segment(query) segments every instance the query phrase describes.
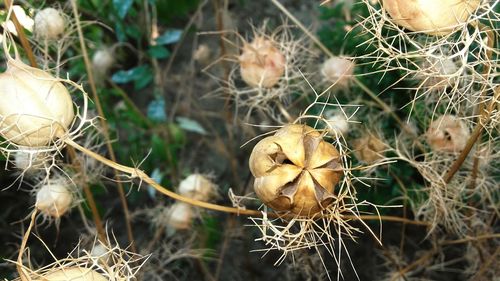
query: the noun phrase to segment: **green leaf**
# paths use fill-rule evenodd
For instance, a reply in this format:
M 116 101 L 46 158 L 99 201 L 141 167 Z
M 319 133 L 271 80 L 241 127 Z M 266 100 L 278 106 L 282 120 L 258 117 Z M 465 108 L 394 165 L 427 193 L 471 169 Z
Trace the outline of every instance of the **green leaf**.
M 149 104 L 147 110 L 147 114 L 148 118 L 154 121 L 159 122 L 164 122 L 168 119 L 167 118 L 165 111 L 165 99 L 161 98 L 153 100 Z
M 177 117 L 176 120 L 180 127 L 185 130 L 188 131 L 198 133 L 204 135 L 208 134 L 207 133 L 205 129 L 196 121 L 188 118 L 182 117 Z
M 157 44 L 163 45 L 172 44 L 178 42 L 182 34 L 182 30 L 178 29 L 170 29 L 172 30 L 167 30 L 166 32 L 157 38 L 156 39 Z
M 115 25 L 115 32 L 119 42 L 124 42 L 127 40 L 127 36 L 125 30 L 125 29 L 122 22 L 117 21 Z
M 113 4 L 120 18 L 123 19 L 128 13 L 133 3 L 133 0 L 113 0 Z
M 141 65 L 128 70 L 121 70 L 112 75 L 111 80 L 118 84 L 122 84 L 142 79 L 147 76 L 148 72 L 151 76 L 151 71 L 148 65 Z
M 145 73 L 144 74 L 141 78 L 134 81 L 134 89 L 137 90 L 138 90 L 142 89 L 150 84 L 153 80 L 153 75 L 152 71 L 149 71 Z
M 147 53 L 153 58 L 160 59 L 164 59 L 169 57 L 170 55 L 170 51 L 166 48 L 165 47 L 156 45 L 157 46 L 152 46 L 148 49 Z

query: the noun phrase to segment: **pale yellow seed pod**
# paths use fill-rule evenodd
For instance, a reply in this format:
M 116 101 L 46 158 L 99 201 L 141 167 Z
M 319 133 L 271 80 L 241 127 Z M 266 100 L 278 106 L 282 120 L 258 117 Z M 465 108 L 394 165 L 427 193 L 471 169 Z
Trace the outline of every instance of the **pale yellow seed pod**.
M 193 55 L 193 59 L 198 62 L 202 64 L 206 64 L 208 63 L 210 59 L 211 53 L 209 46 L 206 44 L 202 44 L 198 46 L 198 48 L 194 51 Z
M 103 48 L 98 50 L 94 53 L 94 54 L 92 58 L 92 65 L 94 70 L 99 74 L 106 74 L 111 68 L 114 64 L 115 60 L 112 48 Z
M 42 152 L 38 152 L 35 150 L 31 151 L 28 149 L 23 148 L 22 150 L 14 152 L 14 163 L 17 168 L 25 172 L 29 173 L 33 172 L 37 169 L 43 168 L 45 160 L 46 154 Z
M 65 20 L 61 13 L 57 10 L 53 8 L 46 8 L 41 10 L 35 15 L 34 22 L 34 34 L 39 37 L 45 39 L 49 40 L 53 40 L 59 38 L 63 33 L 66 25 Z
M 332 203 L 335 198 L 334 187 L 340 180 L 343 174 L 339 153 L 333 145 L 323 140 L 321 133 L 306 125 L 291 124 L 280 129 L 272 136 L 267 137 L 258 142 L 251 154 L 249 162 L 250 170 L 255 178 L 254 189 L 258 197 L 268 206 L 278 211 L 289 211 L 300 216 L 310 216 L 320 211 Z
M 363 162 L 370 164 L 376 162 L 376 161 L 384 158 L 384 152 L 387 146 L 380 139 L 373 135 L 369 134 L 353 141 L 354 153 L 357 159 Z
M 172 205 L 168 211 L 167 218 L 167 222 L 169 226 L 177 230 L 190 229 L 194 215 L 192 206 L 188 204 L 181 202 L 177 202 Z
M 436 151 L 449 152 L 459 152 L 463 150 L 470 136 L 470 132 L 464 121 L 452 115 L 443 115 L 431 123 L 426 133 L 426 139 L 431 148 Z
M 433 0 L 383 0 L 383 7 L 390 15 L 394 23 L 412 31 L 421 32 L 433 35 L 446 35 L 454 31 L 454 27 L 467 21 L 469 17 L 479 6 L 481 0 L 441 0 L 437 1 Z
M 73 200 L 73 196 L 70 190 L 62 183 L 56 182 L 43 185 L 38 191 L 36 195 L 36 200 L 35 207 L 43 214 L 54 218 L 58 218 L 65 214 L 71 207 Z
M 101 274 L 92 269 L 81 267 L 67 267 L 69 268 L 64 268 L 53 271 L 47 274 L 43 275 L 41 279 L 34 279 L 37 281 L 108 281 L 109 279 L 105 277 Z
M 277 84 L 284 74 L 286 62 L 285 56 L 283 54 L 279 49 L 275 47 L 272 41 L 263 37 L 257 37 L 250 43 L 245 43 L 241 54 L 239 57 L 241 75 L 244 81 L 251 87 L 257 87 L 270 88 Z
M 330 129 L 331 134 L 335 136 L 336 132 L 338 134 L 347 134 L 349 130 L 349 123 L 344 114 L 339 112 L 335 113 L 336 112 L 328 112 L 324 115 L 326 115 L 326 121 L 329 125 L 328 129 Z
M 216 185 L 206 177 L 200 174 L 192 174 L 180 182 L 179 187 L 179 193 L 184 196 L 197 200 L 203 201 L 207 201 L 211 198 L 216 194 Z
M 24 146 L 33 147 L 44 146 L 65 134 L 72 123 L 74 116 L 73 102 L 69 93 L 65 86 L 55 78 L 46 72 L 36 68 L 31 67 L 18 60 L 9 60 L 7 64 L 7 70 L 0 75 L 0 135 L 10 142 Z
M 340 57 L 331 57 L 323 63 L 321 68 L 321 72 L 325 80 L 326 80 L 332 83 L 336 83 L 335 87 L 346 88 L 352 80 L 354 72 L 355 63 L 348 59 Z

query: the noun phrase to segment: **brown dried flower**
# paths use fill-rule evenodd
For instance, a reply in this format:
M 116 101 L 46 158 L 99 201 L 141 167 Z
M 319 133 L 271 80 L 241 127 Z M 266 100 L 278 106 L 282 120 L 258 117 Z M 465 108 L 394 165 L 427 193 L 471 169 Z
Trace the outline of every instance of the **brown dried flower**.
M 355 150 L 354 153 L 357 159 L 366 163 L 372 163 L 383 158 L 384 157 L 383 152 L 386 148 L 386 145 L 378 138 L 370 134 L 355 140 L 353 144 Z
M 466 125 L 463 121 L 452 115 L 443 115 L 431 123 L 429 128 L 426 133 L 426 137 L 427 141 L 433 150 L 447 152 L 458 152 L 462 150 L 465 146 L 470 135 L 470 132 Z
M 249 162 L 250 170 L 255 178 L 254 187 L 257 196 L 268 206 L 279 211 L 288 211 L 303 216 L 310 216 L 320 211 L 331 203 L 335 199 L 334 188 L 343 175 L 339 152 L 333 145 L 323 140 L 321 133 L 306 125 L 291 124 L 286 125 L 275 133 L 275 135 L 264 138 L 255 146 L 251 154 Z

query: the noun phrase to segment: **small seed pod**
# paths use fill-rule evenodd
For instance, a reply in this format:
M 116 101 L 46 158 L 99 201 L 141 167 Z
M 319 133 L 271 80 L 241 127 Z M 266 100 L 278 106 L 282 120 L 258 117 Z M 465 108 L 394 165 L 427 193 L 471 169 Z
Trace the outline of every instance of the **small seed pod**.
M 73 200 L 73 196 L 70 190 L 61 182 L 54 181 L 56 182 L 46 184 L 41 187 L 38 191 L 36 195 L 36 202 L 35 207 L 43 214 L 54 218 L 58 218 L 65 214 L 70 208 L 72 204 Z
M 277 84 L 284 73 L 286 61 L 285 56 L 281 53 L 279 49 L 275 47 L 272 41 L 263 37 L 257 37 L 250 43 L 245 43 L 243 47 L 242 53 L 239 57 L 241 75 L 244 81 L 251 87 L 259 87 L 270 88 Z
M 105 246 L 99 243 L 99 244 L 94 245 L 91 250 L 90 255 L 92 258 L 96 258 L 101 261 L 101 262 L 106 263 L 106 262 L 110 256 L 110 250 L 105 247 Z
M 288 211 L 301 216 L 310 216 L 320 211 L 332 203 L 335 198 L 334 188 L 343 175 L 339 152 L 333 145 L 323 140 L 321 133 L 306 125 L 286 125 L 280 129 L 272 136 L 267 137 L 258 142 L 251 153 L 249 162 L 250 170 L 255 178 L 254 187 L 257 196 L 268 206 L 278 211 Z
M 179 186 L 179 193 L 184 196 L 192 198 L 196 200 L 207 201 L 211 198 L 216 194 L 216 185 L 204 176 L 200 174 L 192 174 L 183 180 L 182 180 Z
M 61 13 L 57 10 L 53 8 L 46 8 L 41 10 L 35 15 L 34 22 L 34 34 L 39 37 L 43 39 L 52 40 L 57 39 L 64 32 L 65 26 L 65 20 Z
M 380 139 L 375 136 L 369 134 L 365 136 L 358 139 L 353 142 L 353 146 L 355 150 L 354 153 L 357 159 L 366 163 L 373 163 L 376 161 L 384 158 L 384 150 L 386 149 L 386 145 Z
M 114 64 L 115 62 L 114 54 L 113 53 L 112 48 L 104 48 L 97 50 L 94 54 L 92 58 L 92 64 L 93 68 L 97 73 L 102 74 L 106 74 Z
M 460 152 L 465 146 L 470 135 L 470 132 L 465 123 L 460 119 L 452 115 L 443 115 L 431 123 L 426 133 L 426 139 L 431 148 L 436 151 L 449 152 Z
M 19 169 L 27 172 L 31 172 L 39 168 L 42 168 L 45 161 L 44 156 L 44 154 L 36 151 L 37 150 L 31 151 L 28 149 L 22 149 L 24 150 L 16 151 L 14 153 L 14 162 L 15 166 Z
M 323 63 L 321 70 L 323 77 L 328 81 L 332 83 L 336 83 L 336 86 L 340 88 L 344 88 L 348 87 L 351 80 L 353 76 L 355 65 L 355 63 L 350 60 L 340 57 L 331 57 Z
M 185 203 L 181 202 L 175 202 L 170 208 L 167 215 L 167 222 L 169 226 L 177 230 L 188 229 L 191 227 L 192 222 L 194 214 L 193 215 L 193 210 L 191 206 Z
M 423 71 L 418 72 L 416 76 L 419 80 L 424 80 L 423 86 L 426 88 L 431 88 L 441 90 L 453 85 L 454 85 L 454 74 L 459 71 L 459 67 L 456 62 L 449 58 L 437 59 L 429 57 L 422 63 L 421 67 Z
M 345 134 L 348 132 L 349 128 L 349 123 L 344 114 L 339 112 L 340 113 L 336 113 L 332 111 L 329 112 L 326 112 L 326 120 L 331 128 L 329 126 L 329 128 L 334 136 L 336 132 L 337 133 Z
M 65 86 L 55 78 L 44 71 L 29 66 L 18 60 L 9 60 L 7 64 L 7 70 L 0 75 L 0 135 L 10 142 L 24 146 L 33 147 L 44 146 L 65 134 L 68 130 L 74 118 L 73 102 L 69 93 Z
M 110 280 L 94 270 L 88 268 L 80 267 L 67 267 L 69 268 L 64 268 L 53 271 L 43 275 L 41 279 L 35 280 L 38 281 L 69 281 L 67 280 L 76 281 L 105 281 Z
M 211 51 L 207 44 L 200 44 L 193 54 L 193 59 L 198 62 L 202 64 L 207 64 L 210 58 Z
M 433 35 L 446 35 L 453 32 L 456 25 L 466 22 L 468 18 L 479 6 L 481 0 L 443 0 L 439 1 L 415 0 L 410 1 L 406 0 L 383 0 L 383 7 L 388 12 L 395 24 L 399 25 L 412 31 L 421 32 Z

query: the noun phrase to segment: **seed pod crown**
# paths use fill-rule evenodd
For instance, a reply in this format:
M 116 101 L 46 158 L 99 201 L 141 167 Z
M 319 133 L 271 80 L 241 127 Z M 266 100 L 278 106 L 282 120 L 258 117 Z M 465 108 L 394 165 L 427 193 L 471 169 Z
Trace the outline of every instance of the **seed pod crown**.
M 273 135 L 262 139 L 254 148 L 251 154 L 249 162 L 250 170 L 255 178 L 254 187 L 257 196 L 268 206 L 279 211 L 290 211 L 295 214 L 303 216 L 310 216 L 320 211 L 332 203 L 335 197 L 334 188 L 343 175 L 339 152 L 333 145 L 323 140 L 322 134 L 316 130 L 306 125 L 293 124 L 284 126 Z

